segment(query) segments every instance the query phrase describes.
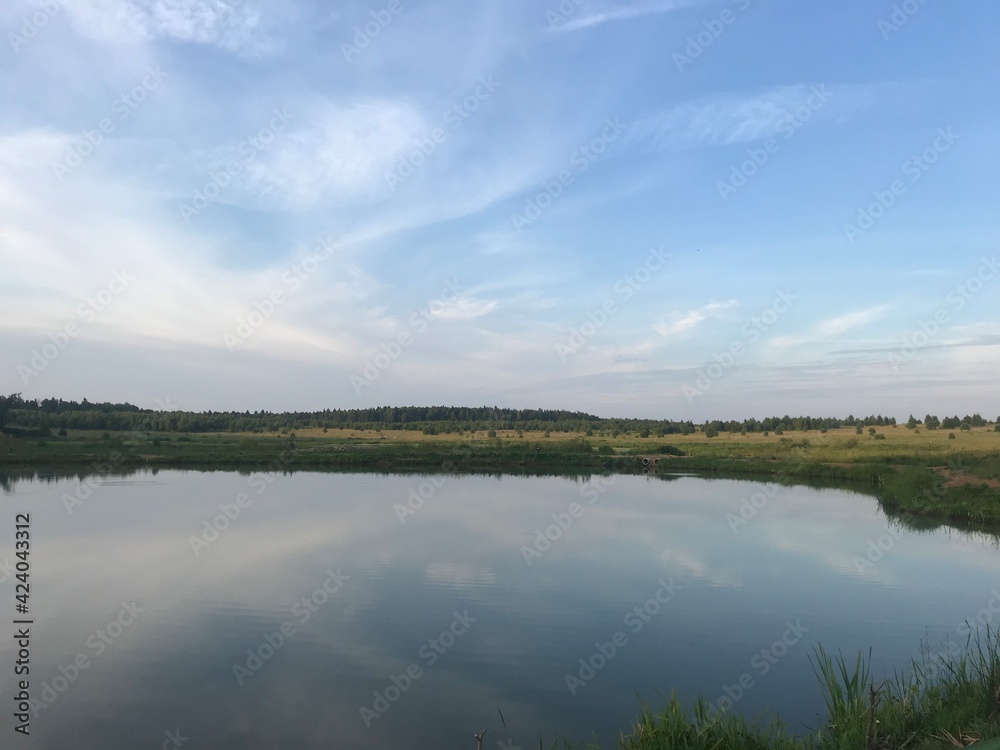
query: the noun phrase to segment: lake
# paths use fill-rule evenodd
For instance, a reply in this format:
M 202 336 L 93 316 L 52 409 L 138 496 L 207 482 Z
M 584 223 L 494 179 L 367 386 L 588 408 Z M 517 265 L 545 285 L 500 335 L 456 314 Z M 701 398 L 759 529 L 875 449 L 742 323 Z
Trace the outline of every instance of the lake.
M 969 621 L 1000 623 L 1000 554 L 995 536 L 951 530 L 913 531 L 888 521 L 872 497 L 854 492 L 691 477 L 612 476 L 591 478 L 301 473 L 274 475 L 169 470 L 103 478 L 18 481 L 4 493 L 0 530 L 0 612 L 14 613 L 14 526 L 17 513 L 30 513 L 32 746 L 36 748 L 241 748 L 474 749 L 474 733 L 486 727 L 485 749 L 537 746 L 538 737 L 611 742 L 637 716 L 640 696 L 654 703 L 673 692 L 687 703 L 699 695 L 750 716 L 779 712 L 794 730 L 821 724 L 822 702 L 809 660 L 815 644 L 850 654 L 872 648 L 876 674 L 903 668 L 925 639 L 935 650 L 965 639 Z M 9 637 L 0 642 L 1 696 L 9 722 L 17 644 Z

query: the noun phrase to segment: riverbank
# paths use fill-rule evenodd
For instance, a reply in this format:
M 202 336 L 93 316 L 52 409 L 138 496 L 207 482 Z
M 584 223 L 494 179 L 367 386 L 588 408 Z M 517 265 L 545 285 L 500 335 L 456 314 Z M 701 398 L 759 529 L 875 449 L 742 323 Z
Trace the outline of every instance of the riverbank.
M 645 706 L 635 726 L 619 742 L 621 750 L 915 750 L 937 750 L 969 746 L 976 750 L 1000 750 L 1000 710 L 1000 636 L 988 630 L 964 644 L 951 643 L 933 652 L 928 646 L 905 673 L 881 682 L 874 679 L 866 656 L 848 660 L 817 650 L 812 659 L 829 717 L 825 726 L 808 735 L 792 734 L 779 721 L 759 726 L 736 714 L 725 712 L 701 699 L 690 711 L 674 698 L 658 711 Z
M 723 478 L 752 478 L 770 482 L 842 486 L 877 495 L 888 513 L 917 524 L 922 519 L 981 525 L 1000 525 L 1000 433 L 982 428 L 965 432 L 928 431 L 921 433 L 901 428 L 881 428 L 873 434 L 857 435 L 855 429 L 796 434 L 795 438 L 776 435 L 729 435 L 710 438 L 701 433 L 665 437 L 597 436 L 575 433 L 521 433 L 513 432 L 428 435 L 416 431 L 310 430 L 264 434 L 218 433 L 119 433 L 71 430 L 65 435 L 0 437 L 0 467 L 12 470 L 59 469 L 71 473 L 116 473 L 142 468 L 291 471 L 297 469 L 398 473 L 415 472 L 452 472 L 538 474 L 650 473 L 667 479 L 676 472 Z

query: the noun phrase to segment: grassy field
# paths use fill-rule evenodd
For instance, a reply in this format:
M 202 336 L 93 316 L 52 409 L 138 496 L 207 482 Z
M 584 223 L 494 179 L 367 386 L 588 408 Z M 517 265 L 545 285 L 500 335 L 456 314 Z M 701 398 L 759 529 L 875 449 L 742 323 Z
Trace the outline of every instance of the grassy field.
M 276 433 L 113 433 L 81 431 L 41 439 L 0 437 L 0 467 L 27 469 L 63 467 L 67 471 L 124 472 L 138 467 L 320 469 L 348 471 L 421 472 L 442 471 L 545 474 L 649 471 L 663 475 L 679 471 L 726 477 L 753 477 L 788 483 L 807 482 L 831 486 L 851 486 L 876 494 L 887 511 L 908 520 L 923 517 L 975 524 L 1000 525 L 1000 434 L 991 427 L 968 431 L 910 430 L 902 426 L 867 429 L 860 436 L 853 428 L 780 434 L 723 434 L 710 438 L 703 434 L 655 436 L 500 431 L 428 435 L 418 431 L 332 430 L 315 429 Z M 642 465 L 642 457 L 654 457 L 648 468 Z

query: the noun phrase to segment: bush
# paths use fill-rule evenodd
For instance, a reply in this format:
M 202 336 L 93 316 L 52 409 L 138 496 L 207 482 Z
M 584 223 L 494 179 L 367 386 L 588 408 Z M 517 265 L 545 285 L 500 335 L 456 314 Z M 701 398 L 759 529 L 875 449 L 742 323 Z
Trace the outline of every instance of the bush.
M 492 438 L 496 438 L 497 434 L 495 429 L 490 429 L 487 434 L 487 437 Z
M 647 428 L 643 428 L 639 434 L 640 439 L 641 438 L 646 438 L 650 437 L 650 430 Z
M 954 432 L 950 432 L 948 435 L 948 439 L 951 440 L 957 439 L 956 438 L 956 436 Z
M 672 445 L 659 445 L 652 449 L 657 453 L 667 455 L 680 456 L 684 456 L 685 454 L 682 450 Z
M 66 437 L 67 435 L 67 431 L 65 428 L 61 428 L 58 432 L 59 437 Z
M 712 426 L 708 426 L 704 428 L 704 433 L 707 438 L 712 438 L 717 437 L 719 433 L 718 429 Z
M 886 439 L 884 434 L 878 433 L 873 436 L 875 440 L 884 440 Z

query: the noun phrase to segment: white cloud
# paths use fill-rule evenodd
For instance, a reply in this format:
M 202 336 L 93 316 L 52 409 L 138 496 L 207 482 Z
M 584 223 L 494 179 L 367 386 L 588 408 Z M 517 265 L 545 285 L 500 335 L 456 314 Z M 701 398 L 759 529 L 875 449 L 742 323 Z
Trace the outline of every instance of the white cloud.
M 496 300 L 481 300 L 463 296 L 436 313 L 432 310 L 434 317 L 447 320 L 470 320 L 487 315 L 500 307 Z
M 702 4 L 705 0 L 662 0 L 659 2 L 634 4 L 622 7 L 610 7 L 599 10 L 580 18 L 575 18 L 551 28 L 553 32 L 566 32 L 594 28 L 612 22 L 630 20 L 647 16 L 666 13 L 682 8 L 694 5 Z
M 803 335 L 795 335 L 775 336 L 769 339 L 768 344 L 774 349 L 783 349 L 804 344 L 815 343 L 867 325 L 882 317 L 885 312 L 891 309 L 892 305 L 885 304 L 847 313 L 816 323 L 808 333 Z
M 287 292 L 288 301 L 243 347 L 290 359 L 333 357 L 344 361 L 362 348 L 356 344 L 354 329 L 321 330 L 309 313 L 314 300 L 320 297 L 327 310 L 346 318 L 355 302 L 373 293 L 374 283 L 347 259 L 336 255 L 295 294 L 280 280 L 289 260 L 275 259 L 269 267 L 236 270 L 215 265 L 213 241 L 164 218 L 155 198 L 134 189 L 127 177 L 110 178 L 86 165 L 61 184 L 52 176 L 48 164 L 61 157 L 73 139 L 49 134 L 33 133 L 0 139 L 0 206 L 22 206 L 4 225 L 6 240 L 0 247 L 0 264 L 4 269 L 4 282 L 14 284 L 15 292 L 0 297 L 0 317 L 5 331 L 46 342 L 48 334 L 80 320 L 79 305 L 105 288 L 116 270 L 135 279 L 76 334 L 77 341 L 155 348 L 179 345 L 225 351 L 223 334 L 234 330 L 239 319 L 254 311 L 253 301 L 264 299 L 275 287 Z
M 162 37 L 184 42 L 217 46 L 231 52 L 259 54 L 274 50 L 274 41 L 268 38 L 263 28 L 261 7 L 255 2 L 227 2 L 221 0 L 63 0 L 74 26 L 80 34 L 97 40 L 124 43 L 144 42 Z
M 653 328 L 660 336 L 667 337 L 690 331 L 709 318 L 718 316 L 718 314 L 739 305 L 738 300 L 727 300 L 729 301 L 708 304 L 685 313 L 673 313 L 664 320 L 657 323 Z
M 855 328 L 867 325 L 882 316 L 887 310 L 892 309 L 890 305 L 885 304 L 857 311 L 823 321 L 815 326 L 816 334 L 822 336 L 833 336 Z
M 776 87 L 756 94 L 725 94 L 684 102 L 632 124 L 629 136 L 631 140 L 651 140 L 657 150 L 690 148 L 704 146 L 721 146 L 758 140 L 776 135 L 790 127 L 789 115 L 813 96 L 813 87 L 806 84 Z M 838 86 L 822 109 L 835 109 L 856 101 L 864 95 L 863 89 Z M 810 119 L 820 117 L 820 109 L 816 108 Z
M 277 134 L 274 145 L 261 152 L 259 158 L 250 163 L 243 178 L 243 187 L 251 193 L 268 195 L 261 207 L 296 210 L 311 209 L 330 201 L 388 192 L 385 173 L 394 168 L 398 159 L 416 148 L 416 141 L 429 130 L 420 113 L 408 104 L 385 100 L 372 100 L 346 105 L 325 102 L 308 108 L 301 124 L 293 122 L 289 132 Z

